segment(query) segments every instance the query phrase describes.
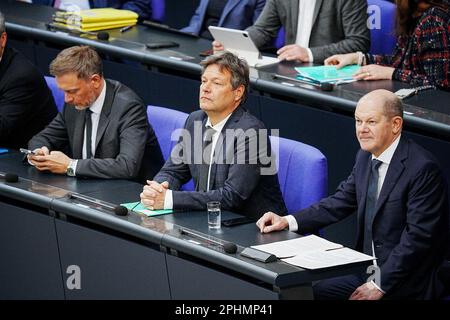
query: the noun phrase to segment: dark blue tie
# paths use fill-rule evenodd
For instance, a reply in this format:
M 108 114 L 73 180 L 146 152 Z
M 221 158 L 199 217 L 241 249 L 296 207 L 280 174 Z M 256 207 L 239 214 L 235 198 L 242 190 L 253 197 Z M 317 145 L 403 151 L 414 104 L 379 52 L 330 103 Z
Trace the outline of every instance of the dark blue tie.
M 210 160 L 212 152 L 212 136 L 214 135 L 215 131 L 213 128 L 209 127 L 205 131 L 203 137 L 203 142 L 202 149 L 204 157 L 202 163 L 199 167 L 198 191 L 204 191 L 204 192 L 208 191 L 207 189 L 209 177 L 208 178 L 210 164 Z
M 85 113 L 85 118 L 86 138 L 86 151 L 87 159 L 93 158 L 92 157 L 92 122 L 91 117 L 92 111 L 88 108 Z
M 382 163 L 382 162 L 374 158 L 371 163 L 371 171 L 368 186 L 366 200 L 365 215 L 364 219 L 365 223 L 364 242 L 364 247 L 363 249 L 365 254 L 371 255 L 373 254 L 372 249 L 372 224 L 374 216 L 376 206 L 377 198 L 377 193 L 379 176 L 378 169 Z

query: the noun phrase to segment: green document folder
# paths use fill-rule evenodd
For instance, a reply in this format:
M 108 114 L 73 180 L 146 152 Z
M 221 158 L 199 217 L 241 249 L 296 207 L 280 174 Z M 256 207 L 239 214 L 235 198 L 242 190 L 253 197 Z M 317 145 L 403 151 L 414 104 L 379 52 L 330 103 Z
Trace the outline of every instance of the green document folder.
M 361 68 L 357 65 L 349 65 L 337 70 L 335 66 L 326 66 L 304 67 L 296 67 L 295 69 L 298 73 L 300 77 L 323 83 L 328 82 L 332 83 L 339 81 L 348 81 L 353 79 L 353 75 Z
M 120 205 L 123 206 L 130 210 L 140 213 L 141 213 L 149 217 L 154 216 L 162 215 L 171 213 L 174 211 L 172 210 L 151 210 L 143 206 L 144 205 L 140 202 L 134 202 L 130 203 L 125 203 Z

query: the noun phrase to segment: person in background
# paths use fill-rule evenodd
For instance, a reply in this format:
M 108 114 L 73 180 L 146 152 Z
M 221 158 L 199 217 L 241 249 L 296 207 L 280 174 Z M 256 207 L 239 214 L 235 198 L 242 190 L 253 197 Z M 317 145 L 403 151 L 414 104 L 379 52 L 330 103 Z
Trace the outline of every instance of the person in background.
M 325 65 L 335 65 L 339 68 L 352 64 L 359 64 L 363 66 L 354 77 L 359 80 L 375 80 L 392 79 L 409 83 L 416 86 L 431 85 L 444 90 L 450 91 L 450 0 L 397 0 L 397 28 L 396 32 L 398 36 L 397 44 L 392 55 L 378 55 L 364 54 L 360 52 L 332 56 L 325 60 Z
M 310 233 L 337 222 L 357 212 L 356 249 L 374 257 L 375 281 L 368 281 L 370 274 L 362 273 L 323 280 L 313 286 L 315 299 L 351 299 L 360 300 L 397 299 L 437 299 L 442 295 L 443 287 L 437 276 L 443 264 L 449 244 L 449 209 L 447 185 L 441 169 L 435 160 L 434 156 L 411 140 L 402 136 L 403 118 L 403 109 L 401 100 L 392 92 L 385 90 L 375 90 L 361 98 L 355 110 L 355 121 L 356 135 L 361 148 L 357 154 L 354 167 L 349 177 L 341 183 L 335 194 L 293 215 L 281 217 L 271 211 L 267 213 L 256 223 L 262 233 L 266 233 L 287 228 L 302 233 Z
M 246 0 L 242 1 L 236 0 L 230 0 L 226 1 L 220 0 L 201 0 L 199 5 L 191 19 L 189 25 L 180 30 L 184 32 L 194 34 L 207 39 L 213 40 L 213 39 L 208 29 L 209 26 L 215 26 L 243 30 L 252 25 L 259 16 L 265 4 L 266 0 Z
M 139 15 L 139 19 L 144 20 L 151 19 L 152 14 L 151 1 L 149 0 L 16 0 L 18 1 L 31 3 L 36 4 L 44 5 L 53 6 L 57 8 L 62 9 L 66 8 L 71 5 L 76 5 L 82 10 L 96 8 L 101 8 L 110 7 L 114 8 L 130 10 L 135 12 Z
M 0 11 L 0 147 L 15 149 L 22 147 L 26 147 L 28 140 L 50 123 L 57 113 L 57 109 L 52 95 L 42 75 L 33 64 L 20 53 L 7 45 L 7 33 L 5 27 L 5 18 Z
M 267 0 L 264 9 L 254 25 L 246 29 L 256 46 L 261 49 L 270 46 L 274 41 L 281 27 L 285 29 L 285 45 L 277 51 L 279 60 L 321 63 L 328 57 L 332 55 L 360 51 L 368 51 L 370 47 L 370 33 L 367 27 L 367 0 Z M 214 53 L 226 49 L 219 41 L 213 41 Z

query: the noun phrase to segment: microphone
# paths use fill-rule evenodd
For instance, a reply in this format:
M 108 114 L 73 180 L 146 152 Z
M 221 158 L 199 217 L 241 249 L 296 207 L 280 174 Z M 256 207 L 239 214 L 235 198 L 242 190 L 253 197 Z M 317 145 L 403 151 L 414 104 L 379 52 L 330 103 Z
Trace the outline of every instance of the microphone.
M 273 77 L 275 79 L 277 78 L 292 81 L 307 84 L 320 88 L 323 91 L 331 91 L 334 89 L 334 85 L 331 83 L 315 81 L 308 81 L 297 79 L 291 77 L 283 76 L 278 74 L 274 74 Z
M 10 183 L 14 183 L 18 182 L 18 178 L 19 179 L 17 174 L 10 173 L 6 173 L 4 174 L 0 173 L 0 178 L 4 179 L 6 182 Z
M 96 34 L 98 40 L 108 41 L 109 37 L 110 36 L 108 32 L 102 31 Z
M 105 203 L 98 202 L 89 198 L 82 196 L 78 194 L 69 194 L 69 198 L 74 199 L 80 200 L 98 206 L 100 206 L 107 209 L 112 211 L 117 215 L 121 216 L 125 216 L 128 214 L 128 210 L 126 207 L 122 206 L 115 206 L 109 205 Z
M 219 246 L 223 248 L 225 252 L 229 254 L 233 254 L 237 252 L 237 248 L 236 244 L 229 242 L 225 242 L 223 243 L 203 236 L 191 231 L 189 231 L 185 229 L 179 229 L 180 233 L 186 235 L 190 235 L 188 236 L 194 237 L 210 242 Z

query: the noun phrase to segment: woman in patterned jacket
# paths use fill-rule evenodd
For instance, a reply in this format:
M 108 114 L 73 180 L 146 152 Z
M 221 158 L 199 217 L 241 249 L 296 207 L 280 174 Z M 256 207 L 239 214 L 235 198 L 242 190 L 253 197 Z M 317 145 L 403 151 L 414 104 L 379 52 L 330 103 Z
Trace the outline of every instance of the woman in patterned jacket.
M 363 66 L 354 77 L 359 80 L 374 80 L 393 79 L 419 86 L 426 85 L 432 85 L 445 90 L 450 90 L 450 0 L 397 0 L 397 43 L 392 55 L 380 55 L 364 54 L 360 52 L 341 55 L 335 55 L 325 60 L 325 65 L 335 65 L 339 68 L 348 65 L 358 63 Z

